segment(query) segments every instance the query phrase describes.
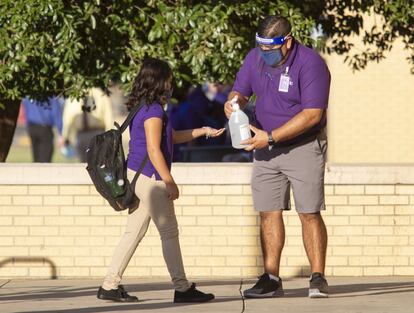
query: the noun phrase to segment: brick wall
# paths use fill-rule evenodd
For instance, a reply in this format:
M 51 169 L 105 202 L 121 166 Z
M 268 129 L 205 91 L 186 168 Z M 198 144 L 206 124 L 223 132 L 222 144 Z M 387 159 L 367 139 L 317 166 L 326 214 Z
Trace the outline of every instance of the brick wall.
M 89 182 L 82 167 L 74 165 L 63 168 L 56 166 L 28 166 L 12 179 L 10 174 L 16 167 L 1 165 L 0 173 L 0 278 L 17 277 L 103 277 L 115 247 L 125 227 L 126 214 L 113 211 L 96 192 Z M 414 178 L 411 167 L 400 168 L 397 172 L 390 167 L 376 168 L 328 167 L 326 191 L 327 210 L 323 215 L 328 228 L 329 240 L 327 259 L 327 274 L 340 276 L 399 275 L 414 275 Z M 204 276 L 249 277 L 261 274 L 262 262 L 259 240 L 258 216 L 253 209 L 249 181 L 250 165 L 199 165 L 174 165 L 174 174 L 180 186 L 181 198 L 175 202 L 180 231 L 180 237 L 186 270 L 189 276 Z M 284 277 L 310 274 L 307 259 L 302 243 L 300 221 L 293 210 L 285 214 L 286 232 L 286 242 L 281 262 L 281 273 Z M 168 276 L 161 252 L 160 242 L 155 226 L 151 224 L 146 237 L 138 248 L 126 272 L 125 276 Z M 67 180 L 67 175 L 72 176 L 72 183 Z

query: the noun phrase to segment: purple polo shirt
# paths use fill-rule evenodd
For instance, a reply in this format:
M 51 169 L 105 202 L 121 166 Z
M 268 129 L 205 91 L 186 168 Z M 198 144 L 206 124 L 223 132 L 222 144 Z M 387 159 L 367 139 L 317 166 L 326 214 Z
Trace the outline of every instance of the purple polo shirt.
M 330 74 L 326 64 L 319 54 L 313 50 L 304 46 L 298 42 L 294 40 L 290 53 L 286 62 L 280 66 L 274 68 L 265 64 L 260 55 L 259 47 L 252 49 L 246 57 L 236 77 L 233 90 L 238 92 L 245 96 L 249 97 L 254 93 L 256 97 L 255 113 L 257 126 L 268 132 L 281 126 L 287 122 L 304 109 L 311 108 L 327 109 L 328 103 L 330 84 Z M 305 133 L 291 140 L 284 142 L 284 144 L 294 143 L 311 136 L 326 126 L 326 110 L 320 122 Z M 289 77 L 289 87 L 287 92 L 279 91 L 279 84 L 282 73 L 286 73 L 286 69 Z
M 144 122 L 150 118 L 158 118 L 163 119 L 164 111 L 162 106 L 156 102 L 149 106 L 145 105 L 136 115 L 130 125 L 130 132 L 129 151 L 127 164 L 128 168 L 137 171 L 142 161 L 147 153 L 146 138 L 145 133 Z M 169 169 L 171 168 L 173 145 L 172 138 L 172 127 L 170 121 L 168 121 L 161 143 L 161 149 Z M 146 176 L 151 177 L 154 173 L 157 180 L 161 180 L 161 177 L 149 159 L 148 160 L 142 172 Z

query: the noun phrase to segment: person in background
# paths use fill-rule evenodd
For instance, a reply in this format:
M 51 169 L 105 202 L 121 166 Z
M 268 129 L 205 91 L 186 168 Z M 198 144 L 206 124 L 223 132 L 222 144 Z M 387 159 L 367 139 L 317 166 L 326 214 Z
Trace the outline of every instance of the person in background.
M 63 146 L 62 131 L 62 113 L 64 101 L 62 98 L 54 97 L 49 97 L 46 101 L 40 101 L 31 99 L 27 97 L 22 100 L 22 104 L 25 112 L 27 129 L 31 142 L 33 162 L 51 163 L 54 150 L 54 137 L 53 128 L 56 127 L 59 137 L 58 142 L 59 146 Z
M 86 162 L 86 150 L 90 141 L 94 136 L 112 128 L 114 123 L 112 103 L 109 96 L 100 88 L 91 88 L 88 92 L 84 99 L 80 100 L 72 99 L 70 98 L 66 100 L 63 114 L 63 126 L 62 135 L 65 140 L 65 144 L 75 146 L 79 158 L 81 162 Z
M 191 88 L 184 100 L 177 105 L 169 105 L 168 110 L 169 117 L 175 130 L 181 130 L 198 128 L 206 126 L 218 129 L 225 127 L 227 120 L 223 110 L 223 106 L 227 99 L 227 96 L 231 87 L 225 84 L 207 82 L 200 86 Z M 208 141 L 204 138 L 199 138 L 188 143 L 174 146 L 174 161 L 181 161 L 180 147 L 185 146 L 212 146 L 223 145 L 225 142 L 225 137 L 210 138 Z

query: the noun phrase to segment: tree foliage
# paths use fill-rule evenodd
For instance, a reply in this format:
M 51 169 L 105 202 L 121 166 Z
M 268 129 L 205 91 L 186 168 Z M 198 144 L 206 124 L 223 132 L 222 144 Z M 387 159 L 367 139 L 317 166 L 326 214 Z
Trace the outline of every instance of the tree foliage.
M 312 30 L 320 24 L 326 39 L 323 49 L 329 53 L 345 54 L 347 62 L 355 69 L 363 69 L 369 61 L 384 59 L 397 37 L 402 39 L 408 52 L 408 58 L 412 67 L 414 63 L 413 41 L 414 9 L 413 1 L 396 0 L 392 1 L 380 0 L 359 1 L 355 0 L 329 0 L 325 1 L 305 0 L 281 1 L 251 0 L 241 1 L 123 0 L 112 1 L 102 0 L 71 1 L 67 0 L 1 0 L 0 5 L 0 103 L 5 103 L 4 99 L 19 99 L 27 95 L 36 98 L 44 98 L 52 94 L 80 97 L 87 88 L 94 86 L 106 87 L 113 80 L 122 82 L 128 90 L 144 56 L 158 57 L 168 61 L 173 68 L 177 85 L 207 81 L 232 81 L 247 51 L 254 46 L 254 35 L 259 19 L 268 14 L 286 15 L 292 23 L 294 36 L 307 45 L 316 43 L 311 37 Z M 377 14 L 381 20 L 370 29 L 364 29 L 363 16 L 367 14 Z M 367 48 L 355 53 L 350 37 L 360 33 Z
M 324 48 L 324 52 L 345 55 L 345 61 L 355 70 L 360 70 L 365 68 L 370 61 L 378 62 L 386 58 L 387 54 L 391 49 L 396 40 L 401 40 L 407 53 L 407 60 L 410 65 L 411 73 L 414 74 L 414 1 L 410 0 L 329 0 L 325 1 L 303 0 L 298 0 L 291 3 L 299 8 L 302 14 L 315 20 L 322 28 L 328 40 Z M 360 36 L 363 46 L 357 45 L 351 40 L 355 35 Z M 374 21 L 372 26 L 365 25 L 364 17 L 368 16 Z

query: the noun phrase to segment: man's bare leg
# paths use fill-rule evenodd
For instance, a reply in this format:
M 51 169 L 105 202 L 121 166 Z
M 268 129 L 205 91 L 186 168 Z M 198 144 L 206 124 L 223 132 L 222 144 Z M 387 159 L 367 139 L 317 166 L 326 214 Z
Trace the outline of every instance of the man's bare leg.
M 305 248 L 310 264 L 312 273 L 318 272 L 324 274 L 325 269 L 325 265 L 327 245 L 327 234 L 326 227 L 320 213 L 310 213 L 308 214 L 299 214 L 300 219 L 302 223 L 302 233 L 303 241 Z
M 264 264 L 264 268 L 266 273 L 279 277 L 279 271 L 281 255 L 284 246 L 285 238 L 285 230 L 282 213 L 283 213 L 283 209 L 279 211 L 265 212 L 260 212 L 261 220 L 261 243 L 263 255 Z

